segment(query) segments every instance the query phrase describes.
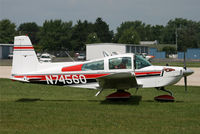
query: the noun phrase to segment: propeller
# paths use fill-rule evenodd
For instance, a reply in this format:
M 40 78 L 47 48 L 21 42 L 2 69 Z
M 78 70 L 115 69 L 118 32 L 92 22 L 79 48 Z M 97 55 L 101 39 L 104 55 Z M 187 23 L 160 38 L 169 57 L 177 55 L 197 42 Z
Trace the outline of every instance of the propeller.
M 187 76 L 184 76 L 184 82 L 185 88 L 185 92 L 187 92 Z M 185 50 L 184 52 L 184 69 L 187 70 L 186 63 L 186 59 Z

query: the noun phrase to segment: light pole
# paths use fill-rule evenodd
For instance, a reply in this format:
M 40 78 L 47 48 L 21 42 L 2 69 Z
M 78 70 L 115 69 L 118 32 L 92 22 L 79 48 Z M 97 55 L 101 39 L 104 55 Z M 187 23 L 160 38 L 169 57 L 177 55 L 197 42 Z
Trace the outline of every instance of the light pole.
M 178 41 L 178 36 L 177 27 L 175 32 L 176 38 L 176 51 L 178 51 L 178 46 L 177 39 Z

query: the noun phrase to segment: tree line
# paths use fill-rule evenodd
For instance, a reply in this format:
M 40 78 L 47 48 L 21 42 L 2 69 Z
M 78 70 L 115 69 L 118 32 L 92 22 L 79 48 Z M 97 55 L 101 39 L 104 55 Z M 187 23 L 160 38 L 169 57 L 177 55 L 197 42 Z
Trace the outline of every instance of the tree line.
M 176 44 L 177 42 L 178 48 L 177 46 L 178 51 L 182 51 L 188 48 L 200 48 L 200 22 L 185 19 L 181 18 L 176 18 L 168 21 L 167 26 L 159 25 L 155 25 L 145 24 L 144 22 L 136 20 L 137 21 L 125 21 L 116 29 L 116 33 L 109 29 L 109 25 L 101 18 L 97 18 L 94 23 L 91 22 L 78 20 L 74 26 L 72 21 L 65 22 L 61 20 L 46 20 L 41 27 L 34 22 L 21 23 L 18 27 L 12 22 L 10 20 L 6 19 L 0 21 L 0 43 L 13 43 L 14 36 L 21 35 L 28 35 L 35 47 L 39 51 L 60 51 L 64 50 L 77 51 L 81 51 L 85 50 L 85 44 L 106 42 L 107 43 L 116 43 L 135 44 L 139 44 L 140 41 L 152 41 L 157 40 L 161 44 Z

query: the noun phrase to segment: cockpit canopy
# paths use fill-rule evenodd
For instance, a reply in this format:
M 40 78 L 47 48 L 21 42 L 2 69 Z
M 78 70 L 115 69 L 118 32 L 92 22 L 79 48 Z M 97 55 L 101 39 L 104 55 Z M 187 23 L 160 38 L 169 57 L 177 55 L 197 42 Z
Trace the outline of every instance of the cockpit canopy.
M 132 67 L 132 62 L 131 57 L 116 57 L 118 58 L 113 58 L 109 59 L 109 69 L 131 69 Z
M 122 55 L 107 57 L 103 59 L 89 62 L 84 64 L 83 65 L 81 70 L 83 71 L 100 70 L 107 70 L 124 69 L 140 69 L 149 66 L 151 66 L 151 63 L 149 62 L 141 56 L 139 55 L 128 54 L 126 55 Z
M 135 55 L 135 61 L 134 59 L 135 63 L 134 61 L 135 65 L 134 63 L 135 69 L 139 69 L 149 66 L 153 65 L 143 57 L 140 55 Z

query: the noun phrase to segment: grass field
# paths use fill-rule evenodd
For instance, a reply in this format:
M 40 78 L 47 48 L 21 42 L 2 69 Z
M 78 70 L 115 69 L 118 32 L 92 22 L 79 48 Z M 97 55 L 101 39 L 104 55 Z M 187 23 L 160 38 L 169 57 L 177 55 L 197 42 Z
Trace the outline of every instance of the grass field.
M 165 66 L 167 63 L 171 66 L 178 66 L 183 67 L 184 65 L 183 61 L 173 61 L 173 59 L 161 59 L 163 60 L 158 59 L 154 60 L 156 59 L 152 60 L 152 64 L 154 65 L 158 65 Z M 0 59 L 0 66 L 11 66 L 12 64 L 12 60 L 10 59 Z M 189 60 L 186 62 L 188 68 L 189 67 L 200 67 L 200 62 L 198 61 L 191 61 Z M 64 57 L 60 58 L 53 59 L 53 62 L 65 62 L 72 61 L 68 58 Z
M 184 87 L 180 86 L 171 86 L 166 89 L 172 89 L 176 98 L 176 102 L 172 103 L 163 103 L 153 101 L 153 97 L 166 93 L 152 89 L 140 89 L 137 94 L 133 96 L 133 98 L 126 102 L 112 102 L 104 100 L 105 96 L 113 92 L 109 90 L 105 91 L 97 97 L 93 97 L 97 91 L 93 90 L 74 88 L 54 86 L 32 84 L 13 82 L 7 79 L 0 79 L 0 134 L 77 134 L 134 134 L 200 134 L 200 87 L 188 87 L 189 91 L 185 94 Z M 131 89 L 130 91 L 133 95 L 136 89 Z
M 165 64 L 168 63 L 169 66 L 175 66 L 184 67 L 184 63 L 183 62 L 156 62 L 155 64 L 155 62 L 151 64 L 156 65 L 163 66 L 167 65 Z M 200 62 L 187 62 L 186 66 L 189 67 L 200 67 Z

